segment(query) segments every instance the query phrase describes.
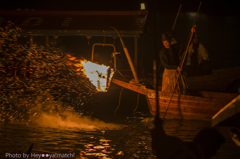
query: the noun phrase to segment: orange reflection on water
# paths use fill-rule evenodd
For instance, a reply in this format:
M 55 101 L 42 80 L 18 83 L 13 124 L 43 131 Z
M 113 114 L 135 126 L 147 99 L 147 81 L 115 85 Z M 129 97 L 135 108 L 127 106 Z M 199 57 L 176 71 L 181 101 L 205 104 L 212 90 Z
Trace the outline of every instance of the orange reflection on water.
M 106 147 L 99 145 L 98 146 L 94 146 L 95 149 L 104 149 Z
M 87 156 L 92 156 L 104 159 L 108 159 L 112 158 L 109 156 L 114 155 L 114 152 L 113 152 L 115 149 L 111 147 L 109 143 L 107 143 L 111 141 L 112 140 L 108 140 L 103 138 L 101 139 L 95 141 L 97 142 L 93 141 L 90 143 L 85 145 L 85 151 L 82 151 L 81 154 L 82 157 Z M 89 138 L 93 139 L 92 137 Z

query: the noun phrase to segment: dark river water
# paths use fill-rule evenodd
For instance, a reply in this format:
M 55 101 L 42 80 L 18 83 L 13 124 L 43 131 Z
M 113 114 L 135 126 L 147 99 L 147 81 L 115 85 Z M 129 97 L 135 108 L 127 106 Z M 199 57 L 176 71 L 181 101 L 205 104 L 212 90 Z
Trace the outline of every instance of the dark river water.
M 24 124 L 0 124 L 0 158 L 22 158 L 27 152 L 31 144 L 34 144 L 32 148 L 30 158 L 57 158 L 57 154 L 63 156 L 58 156 L 58 158 L 72 158 L 76 159 L 93 158 L 140 158 L 145 159 L 157 158 L 152 154 L 151 143 L 151 131 L 152 125 L 151 118 L 136 117 L 126 117 L 120 121 L 109 123 L 105 123 L 99 120 L 92 122 L 92 119 L 87 118 L 83 119 L 78 119 L 75 123 L 67 121 L 63 125 L 62 120 L 57 122 L 62 124 L 62 126 L 56 126 L 44 124 L 41 123 L 28 125 Z M 202 128 L 206 126 L 210 126 L 210 122 L 202 121 L 190 121 L 170 120 L 166 120 L 164 126 L 167 134 L 179 137 L 180 138 L 185 141 L 191 141 L 197 132 Z M 230 138 L 229 132 L 230 128 L 222 127 L 217 127 L 224 136 L 227 142 L 223 144 L 218 153 L 214 158 L 217 159 L 240 159 L 240 148 L 236 146 Z M 54 118 L 49 119 L 53 122 Z M 40 157 L 36 155 L 41 155 Z

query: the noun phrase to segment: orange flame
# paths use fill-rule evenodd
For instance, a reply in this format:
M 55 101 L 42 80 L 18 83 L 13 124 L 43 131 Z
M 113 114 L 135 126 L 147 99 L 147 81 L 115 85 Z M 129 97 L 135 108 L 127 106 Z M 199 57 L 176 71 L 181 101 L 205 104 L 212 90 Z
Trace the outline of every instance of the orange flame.
M 113 69 L 110 68 L 110 66 L 100 65 L 96 63 L 94 63 L 90 61 L 82 60 L 81 63 L 83 67 L 82 71 L 83 71 L 85 75 L 89 78 L 90 82 L 94 85 L 99 92 L 107 92 L 107 90 L 110 85 L 110 83 L 114 73 Z

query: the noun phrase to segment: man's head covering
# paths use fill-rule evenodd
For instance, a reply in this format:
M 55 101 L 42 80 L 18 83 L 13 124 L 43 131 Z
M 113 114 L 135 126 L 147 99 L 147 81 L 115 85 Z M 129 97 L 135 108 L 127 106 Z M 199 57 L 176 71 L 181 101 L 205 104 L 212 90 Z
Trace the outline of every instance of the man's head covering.
M 167 31 L 163 34 L 162 35 L 162 41 L 166 41 L 166 40 L 170 42 L 173 37 L 172 35 L 172 31 Z
M 171 37 L 170 39 L 169 36 L 166 34 L 162 34 L 162 42 L 165 41 L 170 41 Z
M 171 35 L 173 34 L 172 31 L 168 31 L 164 33 L 170 38 L 174 37 Z

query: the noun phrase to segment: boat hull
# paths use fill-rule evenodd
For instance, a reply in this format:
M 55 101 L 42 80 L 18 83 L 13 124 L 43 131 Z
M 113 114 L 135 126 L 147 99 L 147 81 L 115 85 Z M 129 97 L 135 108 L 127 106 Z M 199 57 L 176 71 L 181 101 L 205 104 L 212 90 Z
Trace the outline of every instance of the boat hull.
M 159 96 L 158 96 L 160 117 L 163 117 L 166 112 L 165 118 L 169 119 L 200 120 L 206 120 L 210 121 L 213 115 L 215 114 L 228 103 L 239 94 L 220 93 L 210 92 L 199 92 L 199 96 L 173 94 L 173 96 L 170 104 L 168 110 L 167 109 L 172 93 L 162 92 L 163 91 L 158 91 Z M 146 99 L 148 100 L 148 104 L 150 113 L 155 116 L 157 112 L 156 103 L 155 90 L 146 88 L 139 84 L 129 83 L 121 81 L 122 80 L 113 79 L 112 82 L 118 85 L 136 92 L 142 94 L 146 95 Z

